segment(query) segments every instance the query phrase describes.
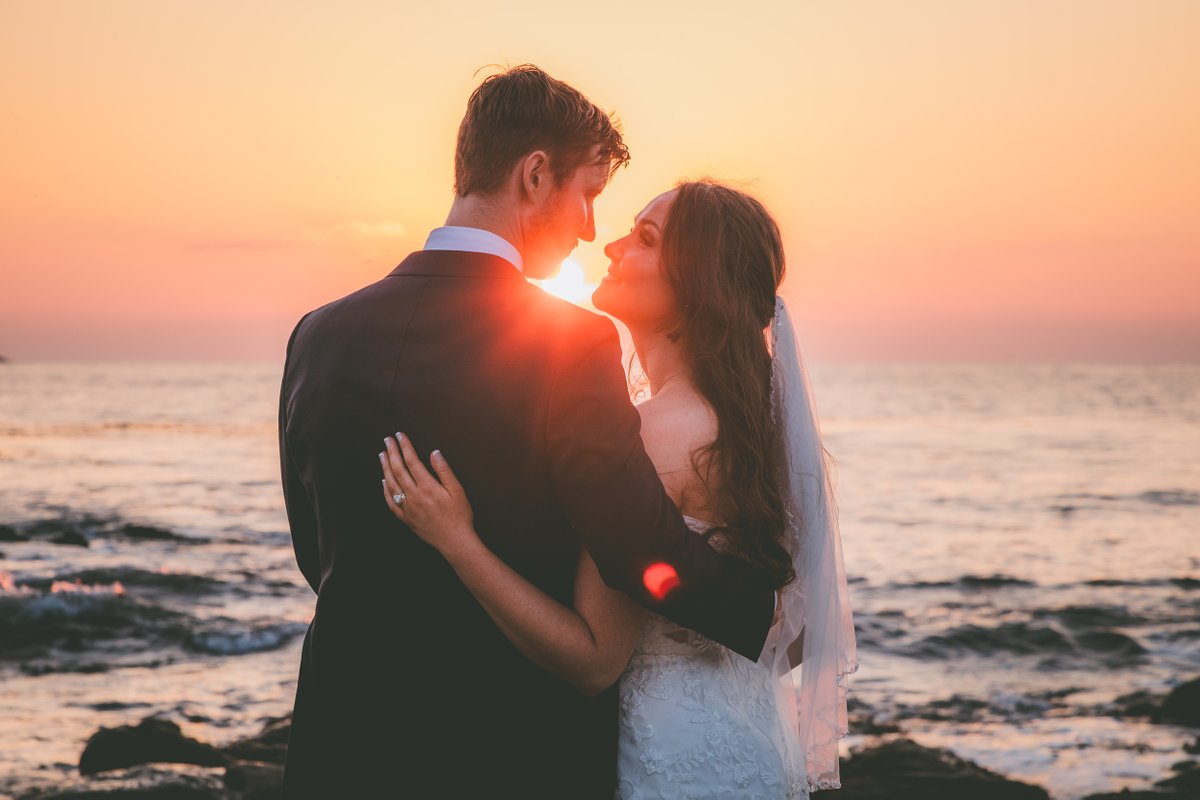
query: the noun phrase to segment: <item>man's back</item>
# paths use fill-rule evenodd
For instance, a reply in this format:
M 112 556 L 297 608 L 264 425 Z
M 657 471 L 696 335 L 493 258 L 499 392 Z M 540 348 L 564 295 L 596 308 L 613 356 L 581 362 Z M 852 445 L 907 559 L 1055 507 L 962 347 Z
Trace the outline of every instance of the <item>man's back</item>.
M 447 455 L 472 500 L 477 528 L 486 544 L 532 583 L 569 606 L 580 543 L 555 492 L 547 436 L 554 379 L 564 363 L 615 335 L 609 322 L 551 298 L 525 282 L 512 266 L 491 255 L 428 251 L 411 256 L 387 278 L 309 315 L 293 335 L 281 398 L 281 438 L 288 505 L 300 567 L 319 594 L 316 614 L 305 645 L 288 768 L 288 787 L 386 786 L 425 787 L 453 795 L 492 785 L 526 786 L 528 796 L 559 795 L 569 785 L 610 797 L 615 763 L 615 693 L 588 699 L 520 657 L 439 555 L 397 522 L 382 503 L 377 456 L 384 436 L 402 429 L 423 455 L 438 447 Z M 618 362 L 600 380 L 621 380 Z M 636 438 L 636 414 L 626 406 L 624 412 Z

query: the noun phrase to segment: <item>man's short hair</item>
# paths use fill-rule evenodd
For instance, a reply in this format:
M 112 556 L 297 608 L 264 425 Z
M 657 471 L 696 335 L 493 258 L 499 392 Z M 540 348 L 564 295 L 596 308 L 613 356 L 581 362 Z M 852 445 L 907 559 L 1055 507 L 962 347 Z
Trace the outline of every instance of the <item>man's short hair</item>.
M 488 194 L 502 188 L 517 160 L 539 149 L 548 152 L 556 183 L 560 184 L 588 160 L 594 148 L 599 147 L 597 163 L 609 163 L 610 175 L 629 161 L 629 153 L 616 123 L 577 90 L 533 65 L 525 64 L 486 78 L 470 97 L 458 134 L 455 161 L 455 191 L 460 198 L 472 193 Z

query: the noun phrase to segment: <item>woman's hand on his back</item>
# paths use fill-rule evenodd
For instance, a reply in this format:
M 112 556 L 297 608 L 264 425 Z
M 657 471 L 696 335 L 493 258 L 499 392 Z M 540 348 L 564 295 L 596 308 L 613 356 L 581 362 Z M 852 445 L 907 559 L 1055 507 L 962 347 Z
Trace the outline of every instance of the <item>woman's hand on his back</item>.
M 473 514 L 468 498 L 441 451 L 432 452 L 431 461 L 437 476 L 428 471 L 413 448 L 410 440 L 401 433 L 397 433 L 395 438 L 385 437 L 386 451 L 379 454 L 383 475 L 383 488 L 387 505 L 394 515 L 422 539 L 451 561 L 462 551 L 480 543 L 473 526 Z

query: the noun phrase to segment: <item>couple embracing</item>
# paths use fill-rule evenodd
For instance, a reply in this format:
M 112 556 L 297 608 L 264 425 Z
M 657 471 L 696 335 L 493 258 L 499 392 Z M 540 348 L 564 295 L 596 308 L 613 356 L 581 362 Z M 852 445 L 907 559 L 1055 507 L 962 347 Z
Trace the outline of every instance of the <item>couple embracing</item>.
M 740 191 L 709 181 L 683 183 L 650 201 L 626 235 L 605 247 L 612 264 L 592 303 L 627 326 L 649 383 L 649 400 L 631 405 L 617 332 L 609 320 L 553 297 L 526 281 L 550 275 L 580 240 L 594 241 L 593 201 L 630 155 L 614 122 L 577 90 L 529 65 L 486 78 L 473 94 L 458 133 L 454 199 L 445 225 L 382 280 L 305 315 L 289 342 L 280 403 L 281 464 L 287 509 L 298 566 L 318 597 L 304 643 L 285 778 L 288 797 L 473 798 L 797 798 L 838 783 L 837 739 L 845 732 L 844 676 L 854 668 L 854 643 L 833 500 L 811 394 L 786 309 L 776 294 L 785 270 L 779 228 L 761 204 Z

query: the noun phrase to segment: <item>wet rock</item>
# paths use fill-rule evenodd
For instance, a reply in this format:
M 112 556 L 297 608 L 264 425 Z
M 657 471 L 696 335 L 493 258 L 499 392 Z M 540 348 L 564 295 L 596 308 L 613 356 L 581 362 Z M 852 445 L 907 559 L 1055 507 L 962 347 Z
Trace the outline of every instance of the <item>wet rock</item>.
M 49 789 L 45 788 L 29 791 L 18 796 L 18 800 L 228 800 L 229 793 L 222 784 L 220 774 L 196 767 L 141 766 L 114 771 L 103 775 L 75 781 Z
M 1172 768 L 1177 774 L 1169 778 L 1156 782 L 1155 786 L 1169 789 L 1179 793 L 1183 796 L 1190 797 L 1200 797 L 1200 766 L 1194 761 L 1185 761 L 1175 764 Z
M 216 748 L 183 735 L 178 725 L 170 721 L 148 717 L 136 726 L 122 726 L 115 728 L 102 728 L 89 739 L 80 758 L 79 768 L 82 775 L 90 775 L 104 771 L 154 762 L 167 762 L 193 764 L 204 766 L 225 766 L 231 761 L 228 756 Z
M 1157 721 L 1189 726 L 1200 726 L 1200 677 L 1179 685 L 1172 690 L 1163 701 L 1156 716 Z
M 238 762 L 228 767 L 225 774 L 225 786 L 236 792 L 240 800 L 282 800 L 284 796 L 283 791 L 283 774 L 284 768 L 282 764 L 251 762 Z
M 234 759 L 281 765 L 285 764 L 291 725 L 291 717 L 287 716 L 279 719 L 270 721 L 258 735 L 237 741 L 225 748 L 225 752 Z
M 1049 800 L 1048 792 L 1039 787 L 1011 780 L 958 757 L 947 750 L 926 748 L 908 739 L 898 738 L 866 749 L 855 751 L 841 766 L 842 788 L 836 792 L 818 793 L 818 797 L 828 800 L 959 800 L 964 797 L 973 800 Z

